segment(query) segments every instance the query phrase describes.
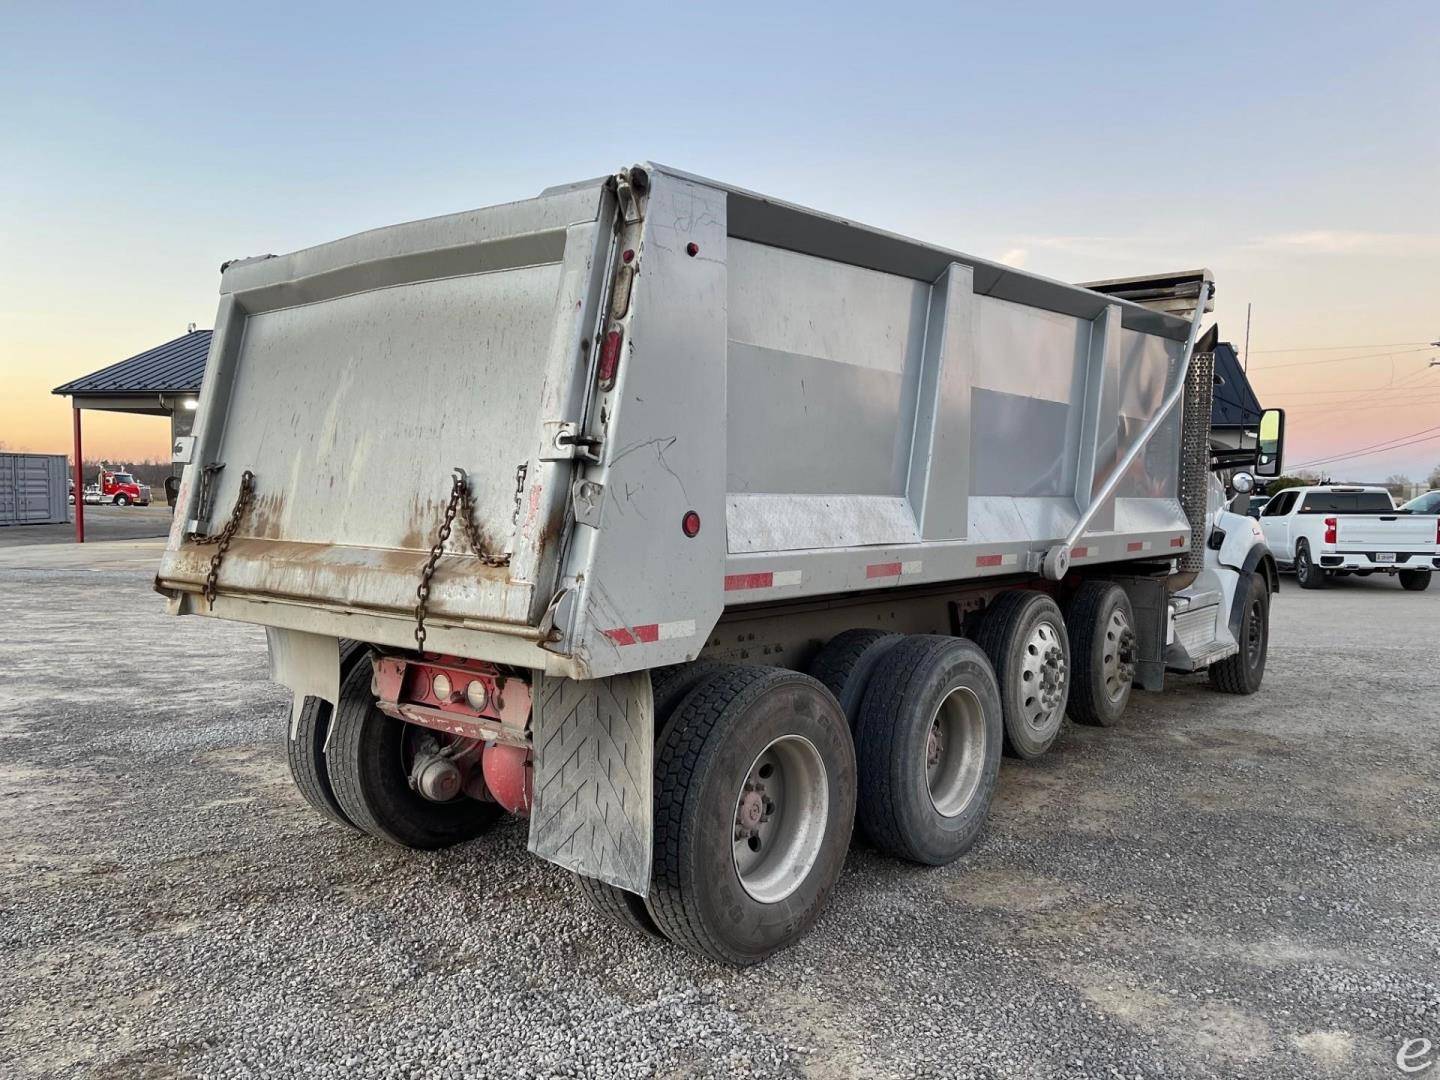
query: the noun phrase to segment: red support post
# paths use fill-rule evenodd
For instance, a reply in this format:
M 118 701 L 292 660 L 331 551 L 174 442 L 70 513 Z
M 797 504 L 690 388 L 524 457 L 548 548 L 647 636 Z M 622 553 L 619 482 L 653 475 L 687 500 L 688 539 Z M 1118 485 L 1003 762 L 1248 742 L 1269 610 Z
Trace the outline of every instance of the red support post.
M 84 487 L 82 467 L 83 458 L 82 451 L 82 436 L 81 411 L 78 406 L 73 408 L 74 460 L 72 476 L 74 487 L 75 507 L 75 530 L 77 543 L 85 543 L 84 504 Z

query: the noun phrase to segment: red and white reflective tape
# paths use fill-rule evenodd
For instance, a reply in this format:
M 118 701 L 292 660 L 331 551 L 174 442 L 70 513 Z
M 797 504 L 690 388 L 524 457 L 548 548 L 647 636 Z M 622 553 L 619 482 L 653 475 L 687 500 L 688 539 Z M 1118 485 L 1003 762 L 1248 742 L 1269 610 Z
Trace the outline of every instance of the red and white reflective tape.
M 1088 557 L 1090 550 L 1088 546 L 1077 546 L 1071 549 L 1071 559 L 1080 559 Z
M 1127 553 L 1149 551 L 1152 547 L 1151 541 L 1131 541 L 1127 543 Z
M 1018 553 L 1002 553 L 980 555 L 976 557 L 975 564 L 977 568 L 999 567 L 1017 565 L 1019 560 Z
M 746 573 L 725 575 L 724 584 L 725 591 L 732 591 L 774 588 L 801 585 L 803 575 L 801 570 L 790 570 L 786 571 Z
M 922 561 L 899 561 L 866 565 L 866 579 L 887 578 L 921 574 L 923 566 Z
M 1186 546 L 1186 541 L 1184 537 L 1175 537 L 1170 540 L 1170 547 L 1175 548 L 1182 548 Z
M 693 637 L 696 631 L 696 624 L 694 620 L 681 620 L 668 622 L 644 624 L 631 627 L 621 627 L 603 630 L 602 633 L 614 643 L 622 646 L 638 644 L 646 644 L 669 639 Z

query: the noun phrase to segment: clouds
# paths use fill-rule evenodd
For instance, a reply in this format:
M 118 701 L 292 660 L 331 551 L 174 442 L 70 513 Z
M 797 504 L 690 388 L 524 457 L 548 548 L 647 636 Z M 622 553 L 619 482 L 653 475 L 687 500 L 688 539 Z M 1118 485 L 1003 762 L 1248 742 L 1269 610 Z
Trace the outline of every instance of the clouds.
M 1440 235 L 1430 234 L 1395 233 L 1356 230 L 1315 229 L 1260 238 L 1244 245 L 1248 250 L 1301 255 L 1333 255 L 1403 257 L 1427 257 L 1440 256 Z

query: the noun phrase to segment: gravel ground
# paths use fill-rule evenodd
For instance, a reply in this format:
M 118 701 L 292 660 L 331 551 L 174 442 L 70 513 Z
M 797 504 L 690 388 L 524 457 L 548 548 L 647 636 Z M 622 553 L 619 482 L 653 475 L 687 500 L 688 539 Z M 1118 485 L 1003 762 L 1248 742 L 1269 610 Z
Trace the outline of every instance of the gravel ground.
M 346 833 L 310 813 L 290 785 L 283 752 L 287 692 L 265 681 L 264 633 L 252 627 L 165 616 L 145 577 L 132 571 L 22 568 L 0 568 L 0 1037 L 0 1075 L 137 1077 L 882 1076 L 1306 1077 L 1399 1075 L 1394 1058 L 1405 1038 L 1440 1040 L 1440 760 L 1436 741 L 1440 591 L 1413 595 L 1374 578 L 1301 594 L 1289 579 L 1277 604 L 1268 682 L 1248 700 L 1213 694 L 1202 680 L 1181 680 L 1166 695 L 1138 695 L 1117 729 L 1066 729 L 1054 753 L 1033 764 L 1006 763 L 989 829 L 969 857 L 939 871 L 903 865 L 857 847 L 831 906 L 807 941 L 750 972 L 729 971 L 598 922 L 572 893 L 566 873 L 528 857 L 519 822 L 445 853 L 410 853 Z

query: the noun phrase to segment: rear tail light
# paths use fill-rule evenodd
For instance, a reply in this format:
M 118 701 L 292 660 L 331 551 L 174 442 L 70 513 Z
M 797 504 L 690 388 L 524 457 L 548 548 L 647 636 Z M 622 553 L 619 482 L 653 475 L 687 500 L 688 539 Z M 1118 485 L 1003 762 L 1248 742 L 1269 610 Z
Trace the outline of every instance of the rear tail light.
M 1328 517 L 1324 519 L 1325 530 L 1324 535 L 1324 543 L 1334 545 L 1337 541 L 1337 518 L 1333 517 Z
M 622 333 L 619 329 L 612 329 L 603 338 L 598 374 L 599 389 L 608 391 L 614 387 L 620 357 L 623 338 Z
M 1436 541 L 1437 545 L 1440 545 L 1440 518 L 1437 518 L 1436 527 Z

